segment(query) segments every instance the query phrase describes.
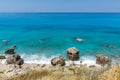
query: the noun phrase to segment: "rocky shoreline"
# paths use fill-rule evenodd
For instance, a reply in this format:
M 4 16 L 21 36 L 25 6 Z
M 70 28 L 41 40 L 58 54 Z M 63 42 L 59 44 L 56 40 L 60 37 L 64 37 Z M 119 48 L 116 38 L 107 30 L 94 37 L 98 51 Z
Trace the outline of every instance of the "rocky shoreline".
M 111 64 L 112 60 L 106 56 L 105 56 L 101 54 L 97 54 L 96 57 L 96 64 L 100 65 L 99 66 L 99 67 L 95 65 L 91 65 L 87 66 L 88 65 L 81 62 L 83 61 L 80 61 L 80 64 L 75 64 L 75 61 L 79 59 L 80 52 L 77 48 L 73 47 L 67 49 L 67 56 L 68 60 L 72 62 L 69 66 L 66 66 L 66 59 L 64 57 L 60 56 L 56 57 L 52 59 L 51 58 L 51 62 L 50 60 L 51 64 L 35 64 L 31 63 L 29 64 L 24 62 L 24 58 L 23 60 L 20 55 L 16 54 L 14 51 L 16 47 L 17 46 L 13 46 L 13 47 L 9 49 L 6 52 L 5 50 L 5 54 L 9 54 L 9 56 L 8 57 L 4 56 L 1 56 L 0 59 L 1 57 L 0 61 L 4 61 L 3 60 L 7 63 L 5 64 L 0 63 L 0 80 L 11 80 L 9 79 L 14 78 L 21 75 L 31 72 L 35 70 L 42 70 L 53 71 L 51 70 L 56 71 L 58 69 L 60 69 L 64 71 L 65 69 L 69 69 L 67 71 L 69 72 L 70 67 L 71 69 L 73 71 L 68 74 L 75 73 L 74 70 L 76 71 L 76 69 L 80 69 L 84 67 L 86 69 L 90 70 L 91 73 L 91 67 L 93 71 L 96 71 L 98 68 L 98 70 L 100 69 L 101 70 L 102 68 L 102 72 L 111 68 Z

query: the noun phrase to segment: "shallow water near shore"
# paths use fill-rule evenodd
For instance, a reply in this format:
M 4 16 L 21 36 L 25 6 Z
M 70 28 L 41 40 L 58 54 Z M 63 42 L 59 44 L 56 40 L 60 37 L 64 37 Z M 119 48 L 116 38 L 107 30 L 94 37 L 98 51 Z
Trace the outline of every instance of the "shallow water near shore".
M 120 35 L 120 14 L 118 13 L 1 13 L 0 16 L 0 54 L 4 56 L 4 51 L 11 47 L 11 46 L 16 45 L 17 47 L 16 52 L 22 56 L 25 60 L 26 62 L 31 63 L 35 63 L 50 64 L 50 59 L 51 59 L 56 56 L 64 56 L 66 59 L 66 53 L 68 48 L 73 47 L 75 47 L 79 49 L 80 53 L 80 61 L 79 59 L 77 63 L 78 63 L 82 60 L 85 63 L 91 64 L 95 64 L 95 55 L 98 54 L 103 54 L 113 59 L 113 62 L 117 62 L 120 60 L 116 58 L 120 55 L 120 39 L 119 41 Z M 80 42 L 73 39 L 75 38 L 80 38 L 84 39 L 84 42 Z M 9 41 L 7 45 L 4 44 L 3 40 L 7 40 Z M 107 46 L 104 45 L 107 44 Z

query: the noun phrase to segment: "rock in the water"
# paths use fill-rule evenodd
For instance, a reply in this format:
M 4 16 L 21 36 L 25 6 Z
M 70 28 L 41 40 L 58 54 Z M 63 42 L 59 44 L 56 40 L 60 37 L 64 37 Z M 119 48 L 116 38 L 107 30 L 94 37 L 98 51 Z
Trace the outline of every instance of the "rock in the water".
M 24 61 L 18 54 L 14 54 L 10 56 L 6 59 L 7 64 L 14 64 L 21 65 L 25 62 Z
M 103 48 L 104 47 L 115 49 L 118 48 L 116 46 L 107 44 L 103 44 Z
M 120 59 L 120 56 L 118 56 L 117 59 Z
M 58 57 L 56 57 L 51 60 L 51 64 L 54 66 L 59 65 L 60 66 L 64 66 L 65 65 L 65 61 L 64 57 L 60 56 Z
M 70 48 L 67 50 L 67 55 L 68 59 L 69 59 L 73 61 L 80 59 L 79 58 L 79 50 L 74 47 Z
M 83 40 L 85 39 L 80 38 L 76 38 L 75 36 L 74 40 L 81 42 L 85 41 Z
M 8 40 L 3 40 L 1 41 L 5 44 L 3 45 L 8 45 L 9 40 L 8 42 Z
M 112 45 L 109 45 L 109 49 L 110 48 L 116 49 L 116 46 Z
M 111 59 L 101 54 L 97 54 L 96 57 L 97 57 L 96 62 L 96 64 L 100 64 L 101 66 L 105 66 L 106 65 L 110 66 L 112 61 Z
M 15 51 L 16 46 L 14 46 L 12 47 L 6 51 L 5 50 L 5 54 L 15 54 L 14 49 Z
M 5 56 L 0 56 L 0 59 L 5 59 Z

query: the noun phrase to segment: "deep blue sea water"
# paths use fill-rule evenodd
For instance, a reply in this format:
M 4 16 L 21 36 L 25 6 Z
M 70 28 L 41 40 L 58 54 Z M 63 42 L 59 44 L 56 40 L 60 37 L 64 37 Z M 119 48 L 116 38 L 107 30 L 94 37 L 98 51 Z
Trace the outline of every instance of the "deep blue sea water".
M 0 13 L 0 54 L 3 55 L 5 50 L 9 49 L 11 46 L 16 45 L 17 47 L 16 52 L 22 56 L 25 60 L 27 62 L 45 63 L 49 63 L 49 61 L 52 57 L 61 55 L 62 56 L 66 57 L 66 53 L 68 48 L 72 47 L 76 47 L 80 52 L 80 60 L 86 61 L 87 62 L 91 60 L 95 60 L 95 55 L 98 54 L 103 54 L 113 59 L 113 61 L 118 61 L 116 57 L 120 55 L 120 14 L 118 13 Z M 86 41 L 83 42 L 79 42 L 74 40 L 74 37 L 81 38 L 82 38 Z M 101 45 L 106 44 L 112 45 L 117 47 L 114 49 L 109 47 L 105 47 Z M 8 45 L 3 45 L 5 44 L 1 41 L 4 40 L 9 40 L 9 41 Z

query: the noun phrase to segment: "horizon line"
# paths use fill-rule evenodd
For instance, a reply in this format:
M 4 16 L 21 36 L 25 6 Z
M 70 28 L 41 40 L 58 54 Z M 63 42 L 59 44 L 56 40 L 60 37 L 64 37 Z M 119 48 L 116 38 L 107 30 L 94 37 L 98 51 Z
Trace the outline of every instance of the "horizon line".
M 120 12 L 0 12 L 1 13 L 89 13 L 87 14 L 92 13 L 120 13 Z

